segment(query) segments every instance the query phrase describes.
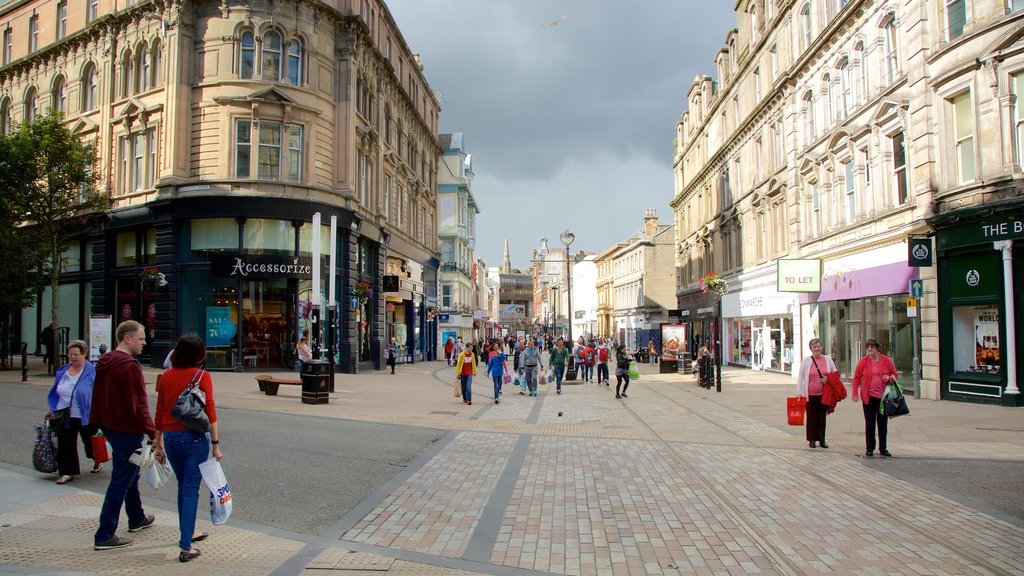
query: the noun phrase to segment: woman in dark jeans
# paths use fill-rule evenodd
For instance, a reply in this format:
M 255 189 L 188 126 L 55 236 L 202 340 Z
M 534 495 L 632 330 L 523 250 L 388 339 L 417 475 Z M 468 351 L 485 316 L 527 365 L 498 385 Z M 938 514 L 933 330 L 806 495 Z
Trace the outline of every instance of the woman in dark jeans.
M 94 365 L 86 359 L 88 347 L 83 340 L 73 340 L 68 346 L 69 363 L 58 370 L 52 387 L 48 396 L 48 411 L 43 418 L 49 420 L 55 411 L 70 407 L 70 426 L 66 429 L 57 432 L 58 484 L 65 484 L 81 473 L 78 455 L 78 436 L 82 439 L 87 458 L 94 459 L 91 438 L 97 427 L 90 425 L 89 419 L 95 372 Z M 94 463 L 91 473 L 99 472 L 102 468 L 102 463 Z
M 629 383 L 629 368 L 631 360 L 630 355 L 627 353 L 625 345 L 620 344 L 616 349 L 616 377 L 617 381 L 615 398 L 619 399 L 628 397 L 626 393 Z

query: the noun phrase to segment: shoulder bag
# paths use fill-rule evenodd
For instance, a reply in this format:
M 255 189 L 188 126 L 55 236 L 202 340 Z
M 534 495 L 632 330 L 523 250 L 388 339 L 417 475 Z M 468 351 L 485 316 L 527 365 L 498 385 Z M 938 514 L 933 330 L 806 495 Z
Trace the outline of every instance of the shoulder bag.
M 172 417 L 181 424 L 192 430 L 203 433 L 210 432 L 210 421 L 205 411 L 206 395 L 199 387 L 198 381 L 203 373 L 203 369 L 197 369 L 190 383 L 180 395 L 171 413 Z
M 71 400 L 68 407 L 53 411 L 51 417 L 48 421 L 49 428 L 55 433 L 61 433 L 67 431 L 71 426 L 71 407 L 74 402 L 74 396 L 78 382 L 81 378 L 81 372 L 72 389 L 70 396 Z

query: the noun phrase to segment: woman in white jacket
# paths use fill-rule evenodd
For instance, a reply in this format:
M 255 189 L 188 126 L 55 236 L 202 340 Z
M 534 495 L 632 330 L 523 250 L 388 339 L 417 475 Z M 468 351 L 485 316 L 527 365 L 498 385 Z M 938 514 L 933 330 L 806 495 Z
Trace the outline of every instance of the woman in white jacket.
M 814 338 L 809 343 L 811 355 L 803 358 L 798 375 L 797 390 L 797 397 L 807 397 L 806 410 L 806 438 L 809 443 L 810 448 L 816 448 L 819 443 L 822 448 L 829 448 L 825 440 L 826 422 L 828 407 L 822 403 L 822 395 L 827 378 L 826 374 L 838 370 L 831 358 L 822 354 L 823 346 L 820 339 Z

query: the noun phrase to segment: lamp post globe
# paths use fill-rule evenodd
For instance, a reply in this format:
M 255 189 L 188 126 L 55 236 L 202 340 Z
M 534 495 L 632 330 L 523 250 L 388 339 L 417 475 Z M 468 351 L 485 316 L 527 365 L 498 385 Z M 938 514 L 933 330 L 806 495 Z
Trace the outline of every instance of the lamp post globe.
M 574 234 L 570 230 L 566 230 L 561 233 L 560 238 L 561 242 L 568 248 L 573 242 L 575 238 Z

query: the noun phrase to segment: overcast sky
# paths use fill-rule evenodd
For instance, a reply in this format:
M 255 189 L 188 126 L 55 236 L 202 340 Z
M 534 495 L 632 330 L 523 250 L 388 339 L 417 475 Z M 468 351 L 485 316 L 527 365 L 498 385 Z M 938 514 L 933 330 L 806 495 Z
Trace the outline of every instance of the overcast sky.
M 713 57 L 736 22 L 731 0 L 491 0 L 385 0 L 410 49 L 421 54 L 425 76 L 441 100 L 440 133 L 463 132 L 465 149 L 473 155 L 473 192 L 478 204 L 476 255 L 490 266 L 501 266 L 504 239 L 508 237 L 513 268 L 525 268 L 543 236 L 554 248 L 562 231 L 570 228 L 577 237 L 571 249 L 600 252 L 641 229 L 644 208 L 655 208 L 662 224 L 672 224 L 670 202 L 674 194 L 671 165 L 676 124 L 685 107 L 685 94 L 696 74 L 714 74 Z

